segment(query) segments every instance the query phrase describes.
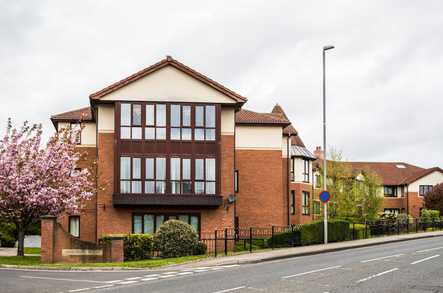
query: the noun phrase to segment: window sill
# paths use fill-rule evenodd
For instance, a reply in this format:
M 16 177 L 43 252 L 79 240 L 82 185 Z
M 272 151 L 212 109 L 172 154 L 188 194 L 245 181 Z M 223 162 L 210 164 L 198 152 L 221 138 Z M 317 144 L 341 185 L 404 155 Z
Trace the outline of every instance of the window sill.
M 208 195 L 200 194 L 202 195 L 187 194 L 189 195 L 181 194 L 122 194 L 118 193 L 113 195 L 113 205 L 116 206 L 183 206 L 206 207 L 217 207 L 223 204 L 223 200 L 222 196 L 218 195 Z

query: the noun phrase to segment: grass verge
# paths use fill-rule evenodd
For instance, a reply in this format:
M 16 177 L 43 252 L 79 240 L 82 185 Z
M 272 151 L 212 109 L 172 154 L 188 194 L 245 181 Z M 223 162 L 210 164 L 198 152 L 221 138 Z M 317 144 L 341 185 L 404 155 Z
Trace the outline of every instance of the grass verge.
M 169 265 L 181 264 L 187 262 L 198 260 L 208 257 L 205 255 L 201 255 L 199 256 L 189 256 L 173 258 L 157 258 L 145 260 L 135 261 L 109 263 L 76 263 L 72 264 L 64 263 L 51 264 L 41 263 L 40 257 L 36 256 L 27 256 L 23 257 L 11 256 L 6 256 L 0 257 L 0 265 L 34 266 L 49 268 L 67 269 L 76 268 L 101 268 L 105 267 L 122 268 L 152 268 L 164 266 Z
M 40 248 L 30 247 L 25 247 L 24 249 L 24 253 L 27 254 L 40 254 L 41 250 Z

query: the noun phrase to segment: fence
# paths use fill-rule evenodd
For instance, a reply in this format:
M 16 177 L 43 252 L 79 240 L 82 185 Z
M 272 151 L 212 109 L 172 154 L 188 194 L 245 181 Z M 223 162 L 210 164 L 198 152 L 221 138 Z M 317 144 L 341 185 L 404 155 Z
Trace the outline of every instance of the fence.
M 272 249 L 280 247 L 293 247 L 302 245 L 301 238 L 302 229 L 303 225 L 282 226 L 239 228 L 228 228 L 220 230 L 216 230 L 211 233 L 201 233 L 200 240 L 206 244 L 208 248 L 208 252 L 216 256 L 220 254 L 226 255 L 230 252 L 252 251 L 259 249 Z M 346 231 L 342 231 L 345 236 L 345 240 L 353 240 L 392 235 L 410 233 L 415 233 L 425 231 L 433 231 L 439 229 L 443 229 L 443 218 L 439 220 L 426 221 L 422 219 L 418 218 L 417 219 L 399 220 L 379 220 L 371 222 L 361 223 L 350 223 Z M 319 233 L 323 233 L 323 226 L 319 225 L 320 229 Z

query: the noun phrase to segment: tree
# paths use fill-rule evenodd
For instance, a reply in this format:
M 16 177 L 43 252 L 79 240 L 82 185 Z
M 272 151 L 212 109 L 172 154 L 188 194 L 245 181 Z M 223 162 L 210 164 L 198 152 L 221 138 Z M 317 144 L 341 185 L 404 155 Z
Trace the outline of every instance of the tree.
M 76 212 L 81 208 L 81 204 L 92 196 L 92 184 L 88 170 L 77 170 L 77 163 L 82 155 L 76 150 L 75 141 L 78 131 L 73 131 L 69 129 L 65 129 L 51 137 L 45 147 L 41 147 L 42 125 L 30 125 L 26 121 L 20 129 L 13 128 L 9 118 L 6 134 L 0 141 L 0 217 L 5 219 L 15 224 L 18 232 L 18 245 L 17 256 L 24 256 L 24 239 L 25 231 L 29 225 L 44 215 L 52 215 L 56 216 L 64 212 Z
M 343 160 L 340 152 L 334 151 L 331 154 L 331 158 L 328 162 L 328 180 L 327 187 L 332 197 L 330 205 L 329 214 L 333 217 L 362 220 L 373 220 L 378 216 L 378 212 L 381 206 L 383 199 L 380 193 L 380 188 L 381 184 L 377 175 L 373 172 L 369 170 L 352 170 Z M 321 170 L 319 171 L 323 174 Z
M 437 210 L 440 211 L 440 214 L 443 215 L 443 183 L 441 183 L 433 187 L 432 191 L 428 192 L 424 197 L 424 204 L 427 209 Z

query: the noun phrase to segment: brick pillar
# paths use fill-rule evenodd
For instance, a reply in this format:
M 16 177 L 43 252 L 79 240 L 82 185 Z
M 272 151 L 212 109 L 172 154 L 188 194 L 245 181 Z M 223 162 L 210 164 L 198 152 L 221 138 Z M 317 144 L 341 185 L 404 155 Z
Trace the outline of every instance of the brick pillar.
M 55 238 L 56 216 L 48 216 L 41 217 L 41 261 L 45 263 L 53 263 L 54 261 Z
M 123 262 L 124 260 L 124 245 L 123 238 L 121 237 L 113 237 L 111 241 L 111 261 L 114 262 Z

